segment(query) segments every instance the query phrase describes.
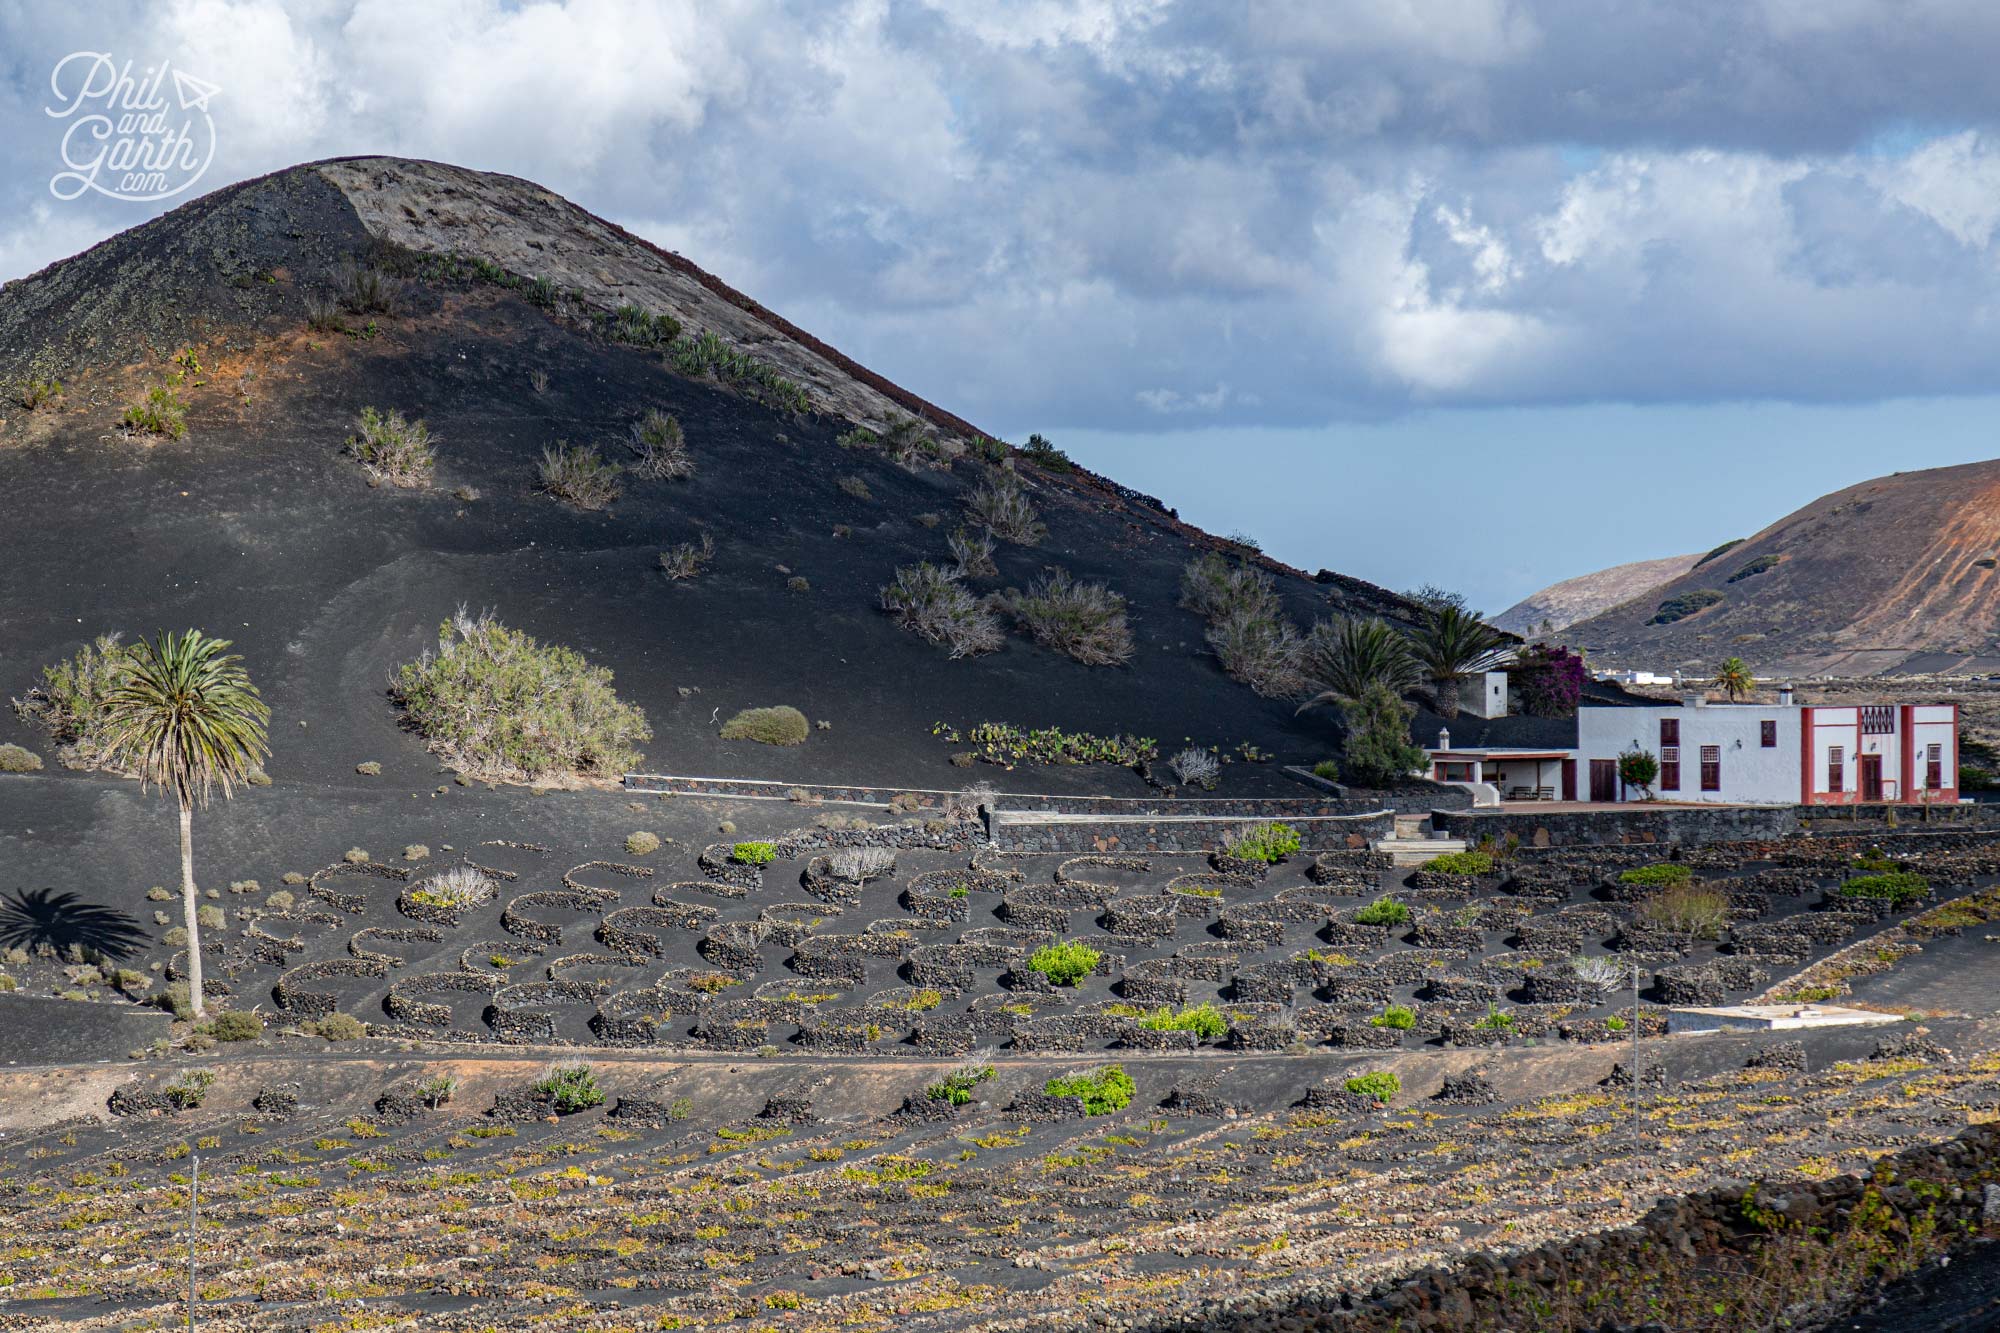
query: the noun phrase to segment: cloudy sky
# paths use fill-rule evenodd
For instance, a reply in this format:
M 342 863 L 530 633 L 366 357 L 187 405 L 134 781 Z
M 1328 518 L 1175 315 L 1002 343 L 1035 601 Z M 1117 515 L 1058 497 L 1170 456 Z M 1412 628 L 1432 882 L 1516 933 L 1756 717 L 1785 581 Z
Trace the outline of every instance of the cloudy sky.
M 1090 464 L 1309 570 L 1324 565 L 1397 586 L 1448 583 L 1493 611 L 1551 580 L 1618 561 L 1698 550 L 1753 530 L 1820 492 L 1883 472 L 1993 455 L 2000 285 L 2000 7 L 1989 0 L 1311 0 L 1184 4 L 1139 0 L 935 0 L 496 3 L 491 0 L 84 0 L 64 6 L 0 0 L 0 279 L 22 275 L 155 213 L 163 205 L 52 197 L 62 123 L 46 114 L 55 63 L 76 50 L 174 66 L 214 83 L 215 158 L 201 189 L 315 157 L 372 151 L 423 156 L 528 176 L 691 258 L 905 385 L 1014 440 L 1038 429 Z

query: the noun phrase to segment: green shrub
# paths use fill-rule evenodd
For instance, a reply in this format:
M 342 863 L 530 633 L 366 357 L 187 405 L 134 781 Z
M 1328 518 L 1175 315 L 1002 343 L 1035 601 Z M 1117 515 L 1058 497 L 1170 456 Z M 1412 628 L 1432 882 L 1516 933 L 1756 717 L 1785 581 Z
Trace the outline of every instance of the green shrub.
M 1845 882 L 1840 889 L 1841 896 L 1854 898 L 1887 899 L 1893 906 L 1902 907 L 1921 901 L 1928 895 L 1929 887 L 1926 878 L 1911 872 L 1890 872 L 1855 877 Z
M 307 1030 L 328 1041 L 343 1041 L 360 1039 L 366 1035 L 365 1025 L 357 1019 L 344 1013 L 332 1013 L 323 1016 L 307 1025 Z
M 1401 1086 L 1399 1078 L 1391 1072 L 1375 1071 L 1350 1078 L 1345 1081 L 1344 1086 L 1347 1091 L 1383 1104 L 1389 1104 L 1400 1092 Z
M 1628 1021 L 1619 1015 L 1613 1015 L 1608 1017 L 1606 1021 L 1607 1029 L 1614 1032 L 1625 1031 L 1629 1025 Z
M 41 682 L 13 703 L 17 713 L 25 720 L 44 728 L 58 747 L 57 760 L 67 768 L 100 769 L 109 761 L 112 746 L 108 725 L 109 698 L 124 681 L 131 667 L 133 648 L 121 644 L 119 634 L 102 634 L 68 660 L 43 669 Z
M 734 844 L 731 855 L 734 860 L 742 864 L 760 866 L 771 864 L 777 858 L 774 844 L 768 841 L 745 841 Z
M 674 416 L 651 408 L 631 428 L 629 446 L 634 458 L 631 469 L 639 476 L 651 479 L 685 479 L 695 471 L 692 456 L 687 448 L 681 425 Z
M 54 378 L 38 378 L 30 377 L 16 390 L 15 399 L 23 410 L 34 411 L 52 402 L 63 394 L 63 384 Z
M 1043 647 L 1062 653 L 1087 666 L 1112 666 L 1127 663 L 1135 649 L 1127 619 L 1124 598 L 1102 584 L 1076 581 L 1067 571 L 1058 568 L 1050 570 L 1025 592 L 1012 589 L 998 595 L 998 601 L 1024 631 Z
M 1743 544 L 1748 539 L 1738 538 L 1726 541 L 1713 548 L 1699 559 L 1692 568 L 1699 568 Z
M 803 744 L 809 736 L 810 728 L 806 718 L 799 710 L 788 705 L 743 709 L 726 721 L 719 732 L 722 739 L 741 739 L 774 746 L 792 746 Z
M 1720 590 L 1702 589 L 1684 593 L 1660 602 L 1656 608 L 1656 613 L 1647 623 L 1659 625 L 1671 624 L 1695 614 L 1723 600 L 1725 596 Z
M 183 1109 L 195 1109 L 203 1104 L 207 1092 L 217 1077 L 209 1070 L 187 1070 L 163 1088 L 164 1095 Z
M 580 1061 L 559 1061 L 550 1065 L 542 1077 L 532 1085 L 534 1091 L 549 1096 L 557 1114 L 569 1114 L 603 1104 L 606 1097 L 590 1064 Z
M 234 1042 L 255 1040 L 262 1035 L 264 1026 L 261 1018 L 256 1012 L 228 1010 L 215 1015 L 209 1025 L 209 1033 L 219 1041 Z
M 451 1102 L 459 1089 L 459 1078 L 449 1071 L 442 1071 L 425 1079 L 417 1085 L 416 1091 L 427 1107 L 435 1109 Z
M 0 745 L 0 773 L 26 773 L 40 771 L 43 767 L 43 762 L 39 755 L 19 745 L 9 744 Z
M 1274 864 L 1300 850 L 1302 838 L 1294 828 L 1281 822 L 1271 822 L 1253 826 L 1238 833 L 1233 839 L 1225 840 L 1225 850 L 1228 855 L 1239 859 Z
M 1346 734 L 1343 746 L 1344 763 L 1354 782 L 1364 786 L 1384 787 L 1393 785 L 1424 769 L 1429 759 L 1426 752 L 1410 743 L 1409 729 L 1415 710 L 1391 689 L 1379 684 L 1367 686 L 1358 699 L 1340 704 Z
M 1314 765 L 1312 771 L 1315 776 L 1329 782 L 1338 782 L 1340 777 L 1340 768 L 1336 761 L 1329 759 L 1319 761 Z
M 1697 938 L 1718 939 L 1728 920 L 1728 902 L 1726 896 L 1718 891 L 1689 882 L 1669 885 L 1639 904 L 1636 911 L 1639 921 Z
M 1411 918 L 1410 909 L 1395 898 L 1385 896 L 1359 909 L 1354 916 L 1358 924 L 1395 926 L 1408 923 Z
M 947 649 L 953 659 L 996 651 L 1002 646 L 1004 637 L 998 621 L 986 601 L 965 588 L 959 574 L 925 562 L 897 568 L 893 581 L 880 590 L 880 605 L 903 628 Z
M 1228 1020 L 1212 1003 L 1201 1003 L 1176 1012 L 1170 1007 L 1155 1011 L 1140 1020 L 1138 1026 L 1144 1029 L 1156 1031 L 1192 1031 L 1203 1040 L 1218 1040 L 1228 1032 Z
M 1640 748 L 1636 748 L 1619 753 L 1617 760 L 1617 770 L 1620 780 L 1628 787 L 1639 789 L 1650 799 L 1653 786 L 1659 775 L 1659 761 L 1653 753 Z
M 545 448 L 538 466 L 539 487 L 547 494 L 586 510 L 598 510 L 608 507 L 620 494 L 616 480 L 622 469 L 617 465 L 606 462 L 594 448 L 558 441 L 554 448 Z
M 634 768 L 641 758 L 634 746 L 652 737 L 643 712 L 620 701 L 612 688 L 613 674 L 563 646 L 545 645 L 482 614 L 476 621 L 462 610 L 440 628 L 437 647 L 398 670 L 390 691 L 413 728 L 450 767 L 473 778 L 523 782 L 578 775 L 609 777 Z
M 1053 1078 L 1046 1083 L 1044 1091 L 1048 1096 L 1082 1098 L 1086 1115 L 1097 1116 L 1111 1113 L 1128 1106 L 1136 1091 L 1136 1084 L 1119 1065 L 1106 1065 L 1094 1071 Z
M 601 332 L 611 340 L 645 348 L 665 350 L 681 335 L 681 322 L 666 313 L 652 314 L 636 304 L 627 303 L 612 311 L 599 314 L 596 319 Z
M 1774 554 L 1765 554 L 1747 562 L 1730 576 L 1725 582 L 1732 584 L 1757 576 L 1781 564 L 1781 557 Z
M 1000 539 L 1020 546 L 1036 546 L 1047 536 L 1047 531 L 1020 481 L 1011 471 L 996 468 L 989 471 L 980 484 L 965 495 L 964 504 L 968 515 L 976 525 Z
M 1409 1006 L 1390 1004 L 1384 1007 L 1383 1013 L 1368 1020 L 1372 1025 L 1398 1031 L 1412 1030 L 1415 1024 L 1415 1011 Z
M 994 1068 L 989 1065 L 984 1066 L 966 1065 L 954 1070 L 939 1081 L 927 1086 L 926 1095 L 929 1100 L 944 1101 L 955 1107 L 971 1102 L 973 1089 L 994 1077 Z
M 1499 1009 L 1496 1003 L 1489 1002 L 1487 1013 L 1473 1024 L 1474 1029 L 1512 1031 L 1515 1025 L 1514 1016 Z
M 648 855 L 658 850 L 661 845 L 661 840 L 657 835 L 649 831 L 637 831 L 628 835 L 623 843 L 627 855 L 638 856 Z
M 1478 851 L 1464 851 L 1441 855 L 1423 864 L 1423 870 L 1444 874 L 1479 875 L 1491 874 L 1494 860 L 1490 854 Z
M 1102 955 L 1095 949 L 1078 941 L 1064 941 L 1040 947 L 1027 960 L 1026 965 L 1029 970 L 1041 973 L 1054 985 L 1072 987 L 1096 970 Z
M 779 374 L 772 366 L 747 353 L 735 350 L 713 333 L 703 332 L 697 335 L 676 337 L 666 351 L 668 361 L 677 372 L 691 378 L 712 375 L 749 397 L 775 409 L 798 415 L 810 410 L 811 400 L 803 387 Z
M 434 475 L 435 457 L 433 442 L 424 421 L 407 422 L 400 412 L 392 411 L 384 415 L 371 406 L 362 408 L 355 433 L 347 441 L 346 450 L 361 466 L 371 485 L 386 484 L 404 488 L 429 487 Z
M 1646 887 L 1664 887 L 1688 884 L 1694 879 L 1691 868 L 1682 863 L 1664 862 L 1635 867 L 1622 871 L 1619 877 L 1621 883 Z
M 186 413 L 187 405 L 170 386 L 162 385 L 151 389 L 143 402 L 129 406 L 120 421 L 121 428 L 131 434 L 150 434 L 173 440 L 181 440 L 187 433 Z
M 1059 728 L 1023 729 L 1005 723 L 983 722 L 972 728 L 968 737 L 976 746 L 979 759 L 1010 769 L 1019 762 L 1065 765 L 1096 763 L 1131 766 L 1158 758 L 1157 744 L 1150 738 L 1127 736 L 1112 737 L 1066 732 Z M 944 734 L 952 741 L 959 739 L 956 732 L 938 723 L 932 734 Z
M 1066 473 L 1074 470 L 1074 463 L 1065 452 L 1038 433 L 1033 433 L 1021 448 L 1021 455 L 1037 466 L 1049 471 Z

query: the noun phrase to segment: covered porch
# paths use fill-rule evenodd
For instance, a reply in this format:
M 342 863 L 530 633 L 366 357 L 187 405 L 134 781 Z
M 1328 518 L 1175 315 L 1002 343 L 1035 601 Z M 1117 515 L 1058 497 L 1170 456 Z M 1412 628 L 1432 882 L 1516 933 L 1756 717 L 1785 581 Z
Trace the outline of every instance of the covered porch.
M 1471 786 L 1477 796 L 1481 786 L 1490 788 L 1496 802 L 1539 801 L 1574 801 L 1578 798 L 1575 759 L 1568 751 L 1555 750 L 1483 748 L 1430 751 L 1432 781 Z

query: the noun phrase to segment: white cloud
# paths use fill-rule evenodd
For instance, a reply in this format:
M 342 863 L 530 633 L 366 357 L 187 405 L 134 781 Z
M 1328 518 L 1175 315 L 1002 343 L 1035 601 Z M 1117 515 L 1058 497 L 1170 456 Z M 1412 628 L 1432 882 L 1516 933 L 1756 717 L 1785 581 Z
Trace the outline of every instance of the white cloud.
M 716 0 L 696 6 L 624 0 L 84 0 L 56 11 L 0 8 L 0 47 L 15 57 L 0 109 L 0 275 L 13 277 L 138 215 L 47 206 L 53 145 L 38 110 L 53 59 L 111 32 L 217 82 L 220 157 L 204 187 L 322 155 L 395 151 L 529 176 L 686 254 L 889 375 L 980 421 L 1293 423 L 1398 412 L 1415 404 L 1855 396 L 2000 389 L 2000 365 L 1981 355 L 2000 296 L 1999 8 L 1973 0 L 1711 0 L 1590 7 L 1573 0 L 1290 0 L 1234 8 L 1157 0 L 1032 0 L 1004 8 L 968 0 Z

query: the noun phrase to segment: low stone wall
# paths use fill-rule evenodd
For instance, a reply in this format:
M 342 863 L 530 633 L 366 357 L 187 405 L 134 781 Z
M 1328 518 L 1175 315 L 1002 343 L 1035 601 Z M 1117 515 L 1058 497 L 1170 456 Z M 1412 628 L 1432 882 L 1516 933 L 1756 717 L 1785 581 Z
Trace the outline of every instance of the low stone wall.
M 1660 843 L 1698 845 L 1715 842 L 1768 840 L 1790 836 L 1801 831 L 1795 807 L 1655 806 L 1635 803 L 1625 808 L 1536 812 L 1438 811 L 1433 822 L 1444 835 L 1474 844 L 1485 837 L 1501 840 L 1513 833 L 1524 846 L 1539 847 L 1603 844 Z
M 1365 814 L 1387 808 L 1380 802 L 1343 798 L 1330 790 L 1324 797 L 1276 797 L 1254 798 L 1209 797 L 1174 798 L 1165 796 L 1127 797 L 1071 796 L 999 793 L 986 803 L 994 810 L 1071 814 L 1144 815 L 1158 816 L 1211 814 L 1223 818 L 1248 819 L 1285 819 L 1318 815 Z
M 1008 851 L 1056 853 L 1203 853 L 1218 847 L 1226 834 L 1241 830 L 1248 821 L 1243 817 L 1170 817 L 1126 816 L 1037 818 L 1032 812 L 994 811 L 989 816 L 989 830 L 995 846 Z M 1317 815 L 1285 820 L 1300 833 L 1304 852 L 1365 848 L 1392 833 L 1394 816 L 1385 810 L 1367 814 Z
M 1965 1242 L 2000 1226 L 2000 1125 L 1987 1123 L 1945 1142 L 1910 1148 L 1877 1162 L 1868 1180 L 1847 1176 L 1812 1182 L 1733 1186 L 1664 1201 L 1632 1226 L 1575 1236 L 1511 1255 L 1480 1253 L 1371 1292 L 1343 1292 L 1336 1283 L 1280 1293 L 1231 1296 L 1200 1311 L 1147 1326 L 1159 1333 L 1392 1333 L 1455 1333 L 1478 1329 L 1524 1328 L 1571 1325 L 1560 1312 L 1576 1311 L 1576 1327 L 1664 1326 L 1648 1322 L 1647 1283 L 1671 1282 L 1677 1270 L 1715 1266 L 1717 1260 L 1742 1262 L 1772 1237 L 1753 1217 L 1777 1218 L 1788 1229 L 1844 1231 L 1852 1223 L 1887 1241 L 1908 1237 L 1913 1226 Z M 1588 1306 L 1576 1303 L 1578 1291 L 1594 1294 Z

